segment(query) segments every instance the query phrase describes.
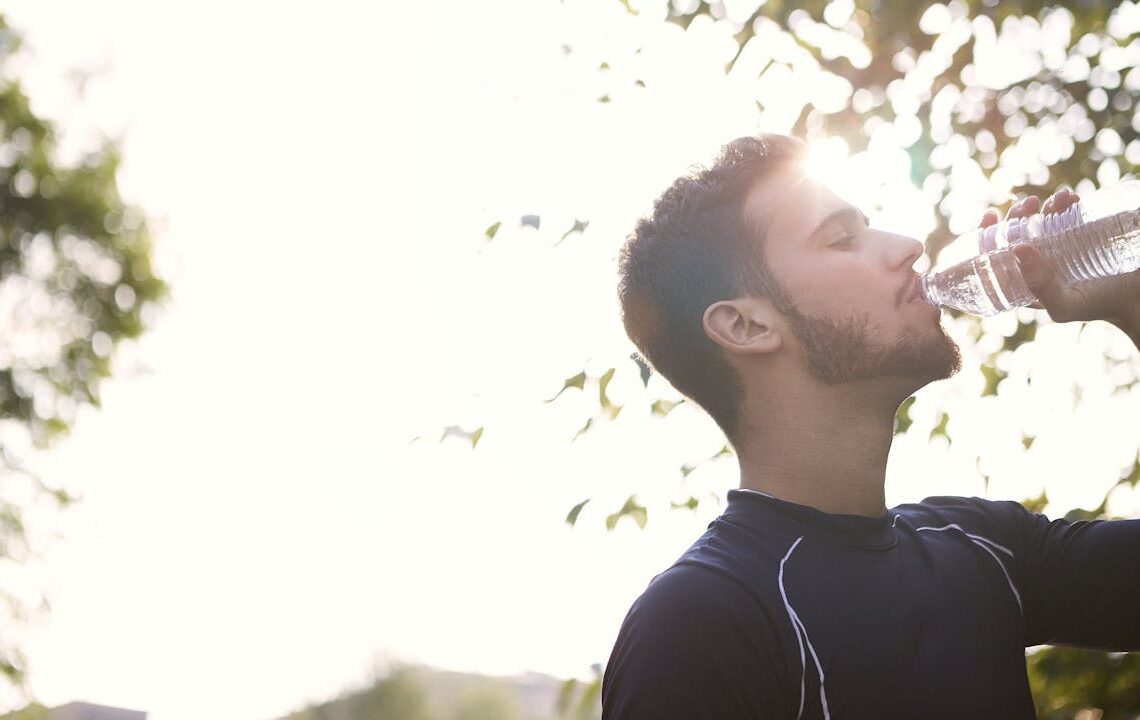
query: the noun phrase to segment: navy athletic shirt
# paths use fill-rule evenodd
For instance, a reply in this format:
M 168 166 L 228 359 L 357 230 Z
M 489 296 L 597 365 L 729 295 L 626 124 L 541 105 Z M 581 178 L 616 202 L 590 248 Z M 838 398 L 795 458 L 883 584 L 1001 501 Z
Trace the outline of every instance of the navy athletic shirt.
M 726 720 L 877 719 L 1031 720 L 1035 715 L 1026 677 L 1024 648 L 1041 644 L 1069 644 L 1108 650 L 1140 650 L 1140 520 L 1076 522 L 1053 521 L 1025 510 L 1019 503 L 941 496 L 891 509 L 882 518 L 829 514 L 752 491 L 732 490 L 724 513 L 673 566 L 655 578 L 627 615 L 605 672 L 602 695 L 605 720 L 710 719 Z

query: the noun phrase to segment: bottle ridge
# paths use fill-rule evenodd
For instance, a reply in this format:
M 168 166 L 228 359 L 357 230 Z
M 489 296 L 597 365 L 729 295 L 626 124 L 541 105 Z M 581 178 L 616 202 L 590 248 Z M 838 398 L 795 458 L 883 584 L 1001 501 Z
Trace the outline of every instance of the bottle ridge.
M 1125 273 L 1140 269 L 1140 181 L 1128 181 L 1099 191 L 1071 206 L 1063 212 L 1008 219 L 958 238 L 955 242 L 973 243 L 972 247 L 989 247 L 994 249 L 947 268 L 920 276 L 920 287 L 926 302 L 977 315 L 988 316 L 1033 303 L 1036 299 L 1025 281 L 1013 252 L 1015 245 L 1026 243 L 1034 245 L 1064 283 L 1071 284 Z

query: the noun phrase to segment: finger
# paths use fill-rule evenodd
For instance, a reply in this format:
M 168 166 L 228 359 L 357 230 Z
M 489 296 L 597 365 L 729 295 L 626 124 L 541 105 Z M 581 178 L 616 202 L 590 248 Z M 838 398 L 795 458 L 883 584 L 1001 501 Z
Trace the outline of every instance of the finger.
M 1008 218 L 1025 217 L 1038 213 L 1041 207 L 1041 202 L 1039 198 L 1031 195 L 1024 198 L 1013 205 L 1010 210 L 1007 216 Z
M 978 241 L 979 251 L 984 254 L 996 249 L 996 234 L 994 226 L 998 223 L 999 215 L 995 209 L 988 209 L 983 215 L 982 219 L 979 225 Z
M 1068 188 L 1062 186 L 1057 189 L 1044 203 L 1041 210 L 1042 214 L 1058 213 L 1062 212 L 1072 204 L 1072 200 L 1070 199 L 1071 193 Z
M 1067 188 L 1063 188 L 1058 191 L 1054 206 L 1054 212 L 1059 213 L 1064 212 L 1074 205 L 1079 201 L 1079 196 Z
M 1056 275 L 1037 249 L 1030 244 L 1017 244 L 1013 249 L 1023 276 L 1029 288 L 1038 299 L 1045 309 L 1059 306 L 1063 287 Z

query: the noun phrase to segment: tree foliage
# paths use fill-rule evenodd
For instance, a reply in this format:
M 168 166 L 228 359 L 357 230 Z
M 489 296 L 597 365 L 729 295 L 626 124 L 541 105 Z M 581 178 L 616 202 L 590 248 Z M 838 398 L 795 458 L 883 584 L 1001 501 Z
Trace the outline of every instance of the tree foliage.
M 108 139 L 76 161 L 63 157 L 57 125 L 37 114 L 11 68 L 21 46 L 19 35 L 0 17 L 0 315 L 4 334 L 0 335 L 0 563 L 24 561 L 30 552 L 22 510 L 27 502 L 48 499 L 61 504 L 72 500 L 63 489 L 48 487 L 27 467 L 27 453 L 48 447 L 71 428 L 80 409 L 100 405 L 99 383 L 110 375 L 112 356 L 119 341 L 141 335 L 168 288 L 152 267 L 151 235 L 141 210 L 124 203 L 115 181 L 120 159 L 116 144 Z M 0 642 L 0 674 L 17 683 L 24 677 L 24 661 L 8 632 Z M 24 602 L 0 586 L 6 605 L 19 613 Z
M 312 705 L 288 716 L 283 720 L 528 720 L 536 716 L 532 712 L 528 714 L 520 707 L 519 688 L 512 685 L 511 680 L 411 667 L 399 667 L 366 687 L 348 692 L 331 701 Z M 575 718 L 593 718 L 597 715 L 576 715 Z
M 430 708 L 426 691 L 414 670 L 406 668 L 400 668 L 366 688 L 346 694 L 342 697 L 332 701 L 312 706 L 288 716 L 287 720 L 435 720 L 436 716 Z

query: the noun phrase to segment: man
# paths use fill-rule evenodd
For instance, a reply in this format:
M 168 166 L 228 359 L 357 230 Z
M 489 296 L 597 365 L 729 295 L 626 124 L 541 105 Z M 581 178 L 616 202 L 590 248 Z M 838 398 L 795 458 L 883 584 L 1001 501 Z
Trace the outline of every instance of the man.
M 726 511 L 673 566 L 658 576 L 632 607 L 620 631 L 603 683 L 603 716 L 609 720 L 670 718 L 763 719 L 943 718 L 1002 719 L 1035 717 L 1025 672 L 1024 647 L 1049 642 L 1113 650 L 1140 649 L 1140 521 L 1054 523 L 1013 503 L 941 496 L 887 510 L 884 499 L 884 477 L 897 406 L 920 387 L 957 371 L 958 349 L 939 326 L 940 311 L 922 302 L 912 265 L 923 250 L 919 241 L 869 228 L 863 214 L 805 176 L 800 166 L 803 144 L 789 137 L 763 136 L 733 141 L 711 167 L 678 180 L 639 224 L 622 251 L 620 294 L 626 330 L 647 360 L 680 391 L 707 410 L 727 434 L 740 462 L 740 489 L 730 491 Z M 1064 288 L 1032 247 L 1016 252 L 1028 284 L 1056 321 L 1108 319 L 1140 343 L 1140 273 Z M 1041 206 L 1036 197 L 1017 202 L 1010 216 L 1065 210 L 1078 198 L 1061 190 Z

